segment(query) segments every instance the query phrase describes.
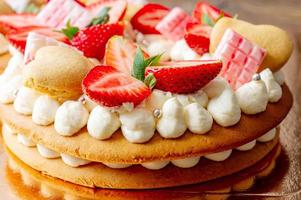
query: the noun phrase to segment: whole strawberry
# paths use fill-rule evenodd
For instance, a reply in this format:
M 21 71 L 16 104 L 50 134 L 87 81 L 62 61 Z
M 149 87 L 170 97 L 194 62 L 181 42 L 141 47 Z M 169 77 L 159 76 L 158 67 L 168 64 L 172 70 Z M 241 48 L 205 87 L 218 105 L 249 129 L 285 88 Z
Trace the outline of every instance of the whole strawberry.
M 106 43 L 112 36 L 117 35 L 123 35 L 124 27 L 120 24 L 98 24 L 79 31 L 71 41 L 71 45 L 75 47 L 79 50 L 83 52 L 83 54 L 87 57 L 93 58 L 97 58 L 98 60 L 102 60 L 104 56 L 105 52 Z

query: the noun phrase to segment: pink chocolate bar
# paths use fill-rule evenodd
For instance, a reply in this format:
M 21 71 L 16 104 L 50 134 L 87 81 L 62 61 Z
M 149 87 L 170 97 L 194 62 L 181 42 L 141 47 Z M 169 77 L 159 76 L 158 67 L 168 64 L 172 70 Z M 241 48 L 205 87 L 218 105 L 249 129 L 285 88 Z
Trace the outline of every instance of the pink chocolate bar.
M 164 17 L 160 23 L 156 26 L 156 29 L 163 35 L 167 38 L 176 41 L 181 39 L 184 37 L 186 24 L 192 20 L 191 18 L 185 11 L 178 7 L 175 7 L 170 11 L 168 15 Z
M 236 89 L 245 83 L 251 81 L 252 77 L 257 71 L 259 67 L 263 61 L 266 55 L 266 50 L 251 42 L 250 41 L 231 29 L 227 29 L 224 34 L 214 54 L 214 57 L 223 61 L 223 67 L 221 71 L 220 75 L 228 80 L 233 89 Z
M 80 28 L 83 28 L 87 26 L 93 18 L 93 15 L 91 14 L 83 7 L 80 4 L 73 0 L 51 0 L 37 16 L 38 21 L 42 24 L 44 24 L 51 27 L 60 29 L 64 27 L 65 27 L 66 24 L 68 20 L 70 20 L 72 25 L 77 26 Z

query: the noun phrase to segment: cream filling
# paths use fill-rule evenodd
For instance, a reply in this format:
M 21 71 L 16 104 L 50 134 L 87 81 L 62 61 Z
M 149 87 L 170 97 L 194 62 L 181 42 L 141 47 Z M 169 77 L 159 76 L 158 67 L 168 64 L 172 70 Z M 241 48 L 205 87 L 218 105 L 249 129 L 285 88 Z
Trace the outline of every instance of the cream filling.
M 37 146 L 37 149 L 40 155 L 45 158 L 52 159 L 61 157 L 63 162 L 68 165 L 72 167 L 78 167 L 86 165 L 93 162 L 91 161 L 72 156 L 67 154 L 61 153 L 56 152 L 40 144 L 36 144 L 31 140 L 19 133 L 17 136 L 19 142 L 24 145 L 28 147 L 33 147 Z M 201 156 L 196 156 L 194 157 L 190 157 L 182 159 L 173 160 L 157 161 L 148 162 L 140 164 L 142 167 L 152 170 L 157 170 L 161 169 L 165 167 L 170 163 L 177 167 L 182 168 L 191 168 L 197 165 L 202 157 Z M 240 146 L 235 149 L 241 151 L 248 151 L 254 148 L 256 144 L 256 141 L 263 143 L 272 141 L 276 136 L 276 127 L 265 134 L 255 140 Z M 230 157 L 233 151 L 232 149 L 224 151 L 210 154 L 203 156 L 205 158 L 212 161 L 219 162 L 225 161 L 226 159 Z M 130 164 L 112 163 L 101 163 L 110 168 L 117 169 L 127 168 L 133 165 Z M 7 133 L 14 134 L 14 131 L 7 125 L 5 123 L 3 128 L 6 128 Z

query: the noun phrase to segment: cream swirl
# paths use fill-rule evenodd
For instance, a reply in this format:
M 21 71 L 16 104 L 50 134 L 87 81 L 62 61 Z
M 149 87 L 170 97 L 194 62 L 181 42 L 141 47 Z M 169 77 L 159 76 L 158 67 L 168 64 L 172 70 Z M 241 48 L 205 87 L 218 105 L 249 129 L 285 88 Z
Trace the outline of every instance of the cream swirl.
M 60 135 L 65 136 L 71 136 L 76 133 L 87 124 L 89 113 L 88 111 L 80 102 L 76 101 L 66 101 L 59 107 L 56 113 L 55 118 L 54 128 Z
M 170 55 L 171 59 L 176 61 L 179 60 L 196 60 L 201 58 L 200 56 L 189 47 L 184 39 L 176 42 L 171 49 Z
M 274 102 L 278 102 L 282 96 L 282 89 L 281 87 L 276 81 L 273 74 L 270 69 L 266 68 L 268 69 L 266 69 L 260 73 L 261 77 L 265 84 L 266 85 L 269 97 L 269 102 L 274 103 Z
M 92 162 L 84 159 L 83 159 L 72 156 L 67 154 L 61 153 L 61 157 L 64 163 L 72 167 L 77 167 L 89 164 L 90 163 Z
M 173 160 L 171 161 L 173 165 L 174 165 L 181 168 L 189 168 L 193 167 L 198 164 L 199 160 L 200 160 L 200 156 L 195 156 L 197 157 L 193 157 L 181 159 Z
M 34 90 L 23 86 L 19 91 L 14 102 L 14 107 L 17 112 L 21 114 L 27 115 L 31 115 L 33 110 L 34 104 L 36 100 L 39 96 L 39 94 Z
M 8 81 L 7 83 L 3 83 L 0 87 L 0 102 L 4 104 L 8 104 L 13 103 L 16 97 L 17 93 L 22 86 L 22 83 L 23 79 L 21 75 L 17 75 L 9 80 Z
M 230 156 L 232 152 L 232 150 L 226 150 L 228 151 L 219 152 L 206 155 L 204 157 L 210 160 L 220 162 L 225 160 L 230 157 Z
M 37 145 L 29 138 L 28 138 L 22 134 L 18 134 L 17 137 L 18 141 L 22 144 L 28 147 L 34 147 Z
M 52 150 L 40 144 L 37 144 L 37 149 L 40 155 L 43 157 L 51 159 L 58 158 L 60 157 L 60 154 L 55 151 Z

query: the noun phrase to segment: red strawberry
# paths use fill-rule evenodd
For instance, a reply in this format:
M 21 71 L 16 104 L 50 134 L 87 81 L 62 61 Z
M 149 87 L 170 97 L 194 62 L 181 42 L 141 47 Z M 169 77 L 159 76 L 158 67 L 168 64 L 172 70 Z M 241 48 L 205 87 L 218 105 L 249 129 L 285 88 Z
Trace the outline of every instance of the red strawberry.
M 105 52 L 106 43 L 112 36 L 117 35 L 122 35 L 124 30 L 124 29 L 123 25 L 119 24 L 100 24 L 98 25 L 92 26 L 78 32 L 75 36 L 71 41 L 72 46 L 76 47 L 79 50 L 83 52 L 83 53 L 86 57 L 95 58 L 102 60 L 104 56 Z
M 200 2 L 196 4 L 193 13 L 193 19 L 197 22 L 201 23 L 202 24 L 208 24 L 203 21 L 204 17 L 204 15 L 207 15 L 213 22 L 217 22 L 215 21 L 218 20 L 219 17 L 223 16 L 228 17 L 232 17 L 229 14 L 221 10 L 216 7 L 205 2 Z
M 209 52 L 210 38 L 210 36 L 212 29 L 213 28 L 207 25 L 204 25 L 196 23 L 188 23 L 186 27 L 186 32 L 184 37 L 186 42 L 190 48 L 200 55 Z
M 218 75 L 222 67 L 222 62 L 218 60 L 214 60 L 208 61 L 188 61 L 170 62 L 162 63 L 161 62 L 162 66 L 148 67 L 146 70 L 146 76 L 152 72 L 157 81 L 155 88 L 165 91 L 169 91 L 169 92 L 182 94 L 195 92 L 199 90 Z
M 97 16 L 101 10 L 105 7 L 109 7 L 111 8 L 109 12 L 109 19 L 108 23 L 116 23 L 122 20 L 125 15 L 127 8 L 127 1 L 125 0 L 113 0 L 115 1 L 109 0 L 110 1 L 106 0 L 107 1 L 101 1 L 97 3 L 91 5 L 86 8 L 94 15 Z
M 28 34 L 33 31 L 34 32 L 53 38 L 61 42 L 62 42 L 68 43 L 68 40 L 64 35 L 49 28 L 33 27 L 28 28 L 22 29 L 17 32 L 7 35 L 7 38 L 12 45 L 18 49 L 23 53 L 24 53 L 25 48 Z
M 162 20 L 156 27 L 157 30 L 163 35 L 167 38 L 175 41 L 179 40 L 183 38 L 185 33 L 185 28 L 187 24 L 188 23 L 192 21 L 192 19 L 185 11 L 178 7 L 175 7 L 169 12 L 167 16 L 165 16 Z
M 160 21 L 169 13 L 169 8 L 163 6 L 159 4 L 156 4 L 150 3 L 148 4 L 147 4 L 136 13 L 131 20 L 131 25 L 132 23 L 133 28 L 139 31 L 144 34 L 160 34 L 155 28 Z
M 135 106 L 139 104 L 150 95 L 151 92 L 149 88 L 142 82 L 122 72 L 111 66 L 96 66 L 87 74 L 83 81 L 82 87 L 85 94 L 90 98 L 100 104 L 104 106 L 111 107 L 115 107 L 120 106 L 124 103 L 133 103 Z
M 36 27 L 40 27 L 44 26 L 40 24 L 36 19 L 36 15 L 28 14 L 14 14 L 10 15 L 0 15 L 0 32 L 4 34 L 8 34 L 9 33 L 18 31 L 20 29 L 27 28 L 31 27 L 31 28 Z

